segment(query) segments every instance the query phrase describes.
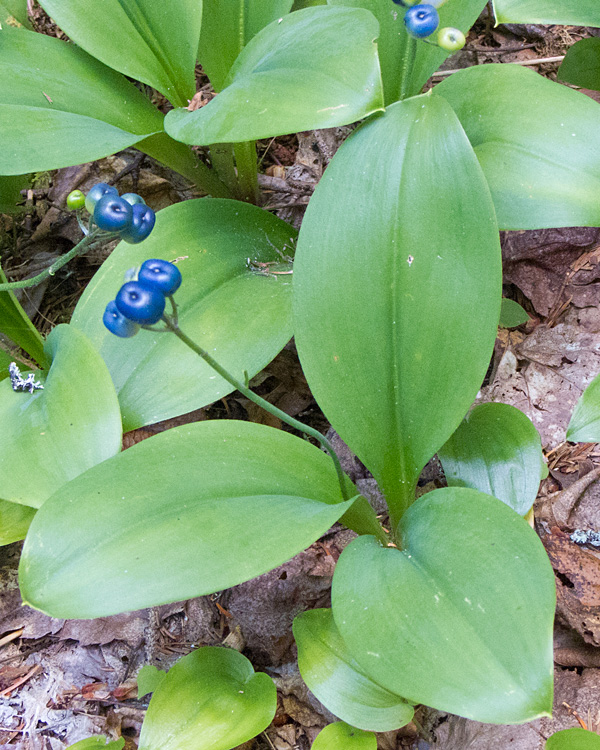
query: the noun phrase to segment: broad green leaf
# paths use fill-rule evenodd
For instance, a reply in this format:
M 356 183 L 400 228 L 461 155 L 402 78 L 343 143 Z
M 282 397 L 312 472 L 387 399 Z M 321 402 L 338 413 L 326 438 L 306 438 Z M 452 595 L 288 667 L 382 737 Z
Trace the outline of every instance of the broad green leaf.
M 435 92 L 450 102 L 470 139 L 489 184 L 501 229 L 530 229 L 571 226 L 596 226 L 600 224 L 600 202 L 595 199 L 600 190 L 600 105 L 588 97 L 517 65 L 482 65 L 457 72 L 435 88 Z
M 45 347 L 52 364 L 47 374 L 38 373 L 45 389 L 32 392 L 13 391 L 9 380 L 0 381 L 0 498 L 37 508 L 54 492 L 67 482 L 96 464 L 118 453 L 121 447 L 121 422 L 117 399 L 110 376 L 100 357 L 85 336 L 71 326 L 59 325 L 49 335 Z
M 293 0 L 245 0 L 245 8 L 246 14 L 244 28 L 246 43 L 262 30 L 265 27 L 274 21 L 278 21 L 290 12 L 293 4 Z
M 294 274 L 294 305 L 296 341 L 302 364 L 313 393 L 335 429 L 376 477 L 396 517 L 414 498 L 414 488 L 422 467 L 453 433 L 475 397 L 487 369 L 497 329 L 501 295 L 501 259 L 493 207 L 483 175 L 467 139 L 454 114 L 441 97 L 426 95 L 389 106 L 385 114 L 366 123 L 341 146 L 314 194 L 302 225 Z M 473 325 L 473 310 L 477 310 L 477 325 Z
M 198 58 L 216 91 L 220 91 L 223 87 L 230 69 L 245 45 L 263 28 L 273 21 L 285 16 L 290 12 L 293 0 L 219 0 L 203 0 L 202 28 L 198 52 Z
M 254 423 L 224 420 L 200 422 L 166 431 L 138 444 L 66 484 L 46 502 L 32 523 L 21 558 L 20 585 L 24 601 L 56 617 L 91 618 L 190 598 L 232 587 L 274 568 L 310 545 L 347 511 L 353 501 L 343 502 L 332 460 L 309 443 L 284 432 Z
M 545 750 L 600 750 L 600 736 L 592 731 L 585 730 L 581 728 L 572 728 L 557 732 L 547 739 Z
M 36 509 L 20 504 L 6 501 L 0 499 L 0 546 L 7 545 L 25 538 L 31 522 L 36 513 Z
M 534 23 L 591 26 L 600 26 L 600 7 L 597 0 L 493 0 L 493 8 L 497 23 Z
M 326 726 L 317 736 L 310 750 L 377 750 L 377 740 L 374 734 L 353 727 L 343 722 L 339 722 Z
M 20 25 L 31 29 L 31 24 L 28 17 L 27 6 L 27 0 L 0 0 L 0 29 L 6 24 L 13 26 Z
M 292 255 L 296 232 L 291 226 L 255 206 L 233 201 L 216 199 L 197 199 L 174 205 L 158 213 L 155 228 L 149 238 L 139 245 L 120 243 L 92 280 L 74 311 L 72 323 L 90 338 L 108 365 L 119 396 L 125 431 L 179 415 L 213 402 L 231 392 L 233 388 L 172 334 L 142 331 L 133 339 L 120 339 L 108 332 L 101 320 L 107 302 L 114 298 L 123 282 L 125 272 L 149 258 L 177 259 L 184 280 L 176 295 L 181 329 L 207 350 L 223 366 L 243 381 L 245 370 L 251 378 L 269 363 L 291 337 L 291 275 L 264 275 L 269 269 L 290 270 L 280 256 Z
M 37 33 L 4 27 L 0 32 L 0 125 L 3 147 L 0 153 L 0 174 L 15 175 L 73 165 L 100 158 L 132 145 L 154 133 L 162 131 L 163 116 L 133 84 L 71 44 Z
M 438 453 L 449 485 L 459 487 L 469 487 L 498 498 L 522 516 L 527 514 L 535 501 L 541 480 L 544 461 L 539 433 L 529 418 L 513 406 L 500 403 L 488 403 L 475 406 L 455 432 Z
M 364 730 L 383 732 L 397 729 L 405 725 L 413 718 L 414 709 L 399 697 L 378 685 L 367 676 L 349 652 L 336 627 L 330 609 L 318 609 L 301 613 L 294 619 L 293 630 L 298 649 L 298 665 L 303 679 L 311 691 L 325 707 L 335 715 L 352 725 Z
M 512 299 L 504 298 L 502 300 L 499 327 L 509 328 L 516 327 L 525 323 L 530 320 L 529 316 L 522 306 Z
M 596 38 L 581 39 L 569 49 L 565 58 L 558 71 L 558 79 L 562 81 L 585 88 L 596 90 L 600 90 L 600 39 Z
M 202 0 L 170 0 L 166 3 L 149 0 L 104 0 L 100 3 L 91 3 L 87 0 L 41 0 L 40 4 L 62 29 L 75 43 L 109 67 L 147 84 L 160 91 L 176 106 L 185 106 L 196 90 L 194 73 L 202 13 Z
M 150 693 L 153 693 L 163 681 L 166 676 L 166 672 L 159 669 L 153 665 L 147 664 L 142 667 L 137 675 L 138 693 L 137 697 L 139 699 Z
M 494 497 L 466 488 L 444 488 L 428 493 L 411 506 L 400 522 L 400 549 L 382 547 L 367 535 L 357 538 L 343 551 L 335 570 L 332 593 L 333 613 L 338 630 L 358 664 L 379 684 L 418 703 L 486 723 L 520 723 L 549 715 L 552 707 L 553 666 L 552 640 L 556 590 L 552 568 L 539 538 L 524 519 Z
M 364 8 L 372 12 L 379 22 L 380 30 L 378 41 L 379 56 L 385 94 L 385 103 L 389 104 L 399 99 L 402 79 L 402 72 L 406 57 L 410 54 L 409 39 L 404 24 L 405 9 L 400 5 L 390 5 L 391 0 L 328 0 L 328 5 Z M 437 46 L 423 42 L 417 42 L 416 56 L 407 91 L 412 94 L 418 94 L 425 83 L 447 57 L 450 53 Z M 447 0 L 438 10 L 440 18 L 440 27 L 449 26 L 461 29 L 466 34 L 485 6 L 485 0 Z
M 8 176 L 0 176 L 0 213 L 9 214 L 18 213 L 24 209 L 16 205 L 18 201 L 24 200 L 20 191 L 28 186 L 30 181 L 29 175 L 12 175 Z
M 67 750 L 122 750 L 125 744 L 125 740 L 123 738 L 107 743 L 107 738 L 103 735 L 99 735 L 82 740 L 68 747 Z
M 268 727 L 274 717 L 277 706 L 277 693 L 272 679 L 264 673 L 255 673 L 250 661 L 238 652 L 227 648 L 205 646 L 183 657 L 171 668 L 151 699 L 144 721 L 138 750 L 230 750 L 254 737 Z
M 44 350 L 44 341 L 16 298 L 13 292 L 0 292 L 0 332 L 9 338 L 31 356 L 38 364 L 45 366 L 48 360 Z M 6 283 L 7 279 L 0 267 L 0 283 Z
M 307 7 L 312 7 L 320 5 L 326 5 L 328 0 L 295 0 L 292 7 L 292 11 L 295 11 L 303 9 Z
M 582 394 L 577 403 L 573 412 L 567 431 L 566 440 L 574 442 L 600 442 L 600 373 L 591 381 Z
M 378 34 L 378 24 L 371 14 L 363 10 L 320 6 L 290 14 L 264 28 L 244 48 L 231 69 L 223 91 L 206 106 L 192 112 L 185 109 L 172 110 L 165 118 L 165 129 L 175 139 L 186 143 L 205 144 L 249 141 L 297 131 L 348 124 L 382 108 L 383 102 L 381 79 L 375 41 Z

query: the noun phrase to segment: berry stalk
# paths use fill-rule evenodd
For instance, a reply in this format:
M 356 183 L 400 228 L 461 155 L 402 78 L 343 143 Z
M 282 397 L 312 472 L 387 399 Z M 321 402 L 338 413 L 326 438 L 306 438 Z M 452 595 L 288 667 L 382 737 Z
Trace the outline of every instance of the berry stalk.
M 283 422 L 303 433 L 315 438 L 330 456 L 334 464 L 344 501 L 351 499 L 346 488 L 345 476 L 340 464 L 339 459 L 332 446 L 325 436 L 316 430 L 290 416 L 261 397 L 257 395 L 244 384 L 238 380 L 225 369 L 206 351 L 184 333 L 170 316 L 166 315 L 162 319 L 168 329 L 172 332 L 185 344 L 197 354 L 222 377 L 250 400 L 278 418 Z
M 54 275 L 61 268 L 72 260 L 73 258 L 83 254 L 94 247 L 96 243 L 101 244 L 104 239 L 100 236 L 106 234 L 94 229 L 90 234 L 86 236 L 74 247 L 69 252 L 62 256 L 43 271 L 33 277 L 21 281 L 0 283 L 0 292 L 11 291 L 17 289 L 29 288 L 38 285 L 47 278 Z

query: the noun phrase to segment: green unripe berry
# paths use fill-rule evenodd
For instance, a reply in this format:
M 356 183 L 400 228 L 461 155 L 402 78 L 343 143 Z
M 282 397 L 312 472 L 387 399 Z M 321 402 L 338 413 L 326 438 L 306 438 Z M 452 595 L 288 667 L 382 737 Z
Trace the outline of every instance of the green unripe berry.
M 77 210 L 83 208 L 85 204 L 85 197 L 84 193 L 80 190 L 74 190 L 67 196 L 66 203 L 68 210 Z
M 465 35 L 459 29 L 451 27 L 444 27 L 438 31 L 437 40 L 439 47 L 447 51 L 455 52 L 463 48 L 466 42 Z

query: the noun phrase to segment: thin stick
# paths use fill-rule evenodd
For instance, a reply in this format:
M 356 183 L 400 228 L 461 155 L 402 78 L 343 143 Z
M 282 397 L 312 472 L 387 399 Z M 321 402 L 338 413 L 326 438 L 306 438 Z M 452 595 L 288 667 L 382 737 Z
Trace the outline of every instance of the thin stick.
M 511 65 L 532 66 L 551 63 L 562 62 L 565 56 L 557 56 L 555 57 L 541 58 L 523 61 L 515 61 L 503 64 Z M 432 78 L 442 78 L 453 74 L 465 69 L 452 69 L 450 70 L 441 70 L 433 74 Z

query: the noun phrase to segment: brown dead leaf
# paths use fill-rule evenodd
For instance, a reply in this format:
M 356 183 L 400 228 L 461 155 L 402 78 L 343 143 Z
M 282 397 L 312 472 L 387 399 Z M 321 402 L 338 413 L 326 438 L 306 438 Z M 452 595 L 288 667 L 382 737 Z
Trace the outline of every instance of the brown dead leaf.
M 576 545 L 565 535 L 553 533 L 544 537 L 543 542 L 556 573 L 557 595 L 557 615 L 560 620 L 578 632 L 585 642 L 600 647 L 600 559 L 592 553 Z
M 600 228 L 566 228 L 502 233 L 504 282 L 515 284 L 532 303 L 536 311 L 545 317 L 570 298 L 577 308 L 600 304 L 600 271 L 594 255 L 600 241 Z M 587 261 L 581 268 L 576 268 L 581 255 L 586 255 Z

